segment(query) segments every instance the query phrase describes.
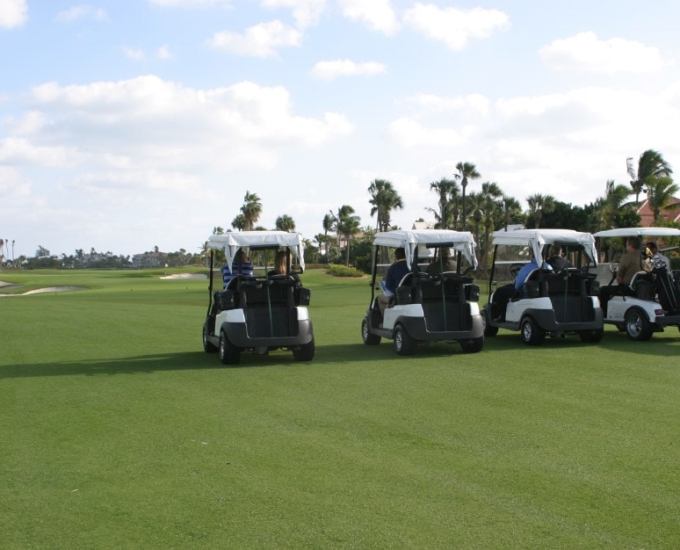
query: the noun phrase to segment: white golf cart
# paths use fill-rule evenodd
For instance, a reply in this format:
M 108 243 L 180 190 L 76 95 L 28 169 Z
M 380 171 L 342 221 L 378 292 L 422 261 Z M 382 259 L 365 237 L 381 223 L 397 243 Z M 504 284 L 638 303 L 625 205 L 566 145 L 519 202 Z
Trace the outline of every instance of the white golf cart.
M 589 271 L 596 266 L 596 250 L 592 234 L 563 229 L 520 229 L 510 231 L 500 230 L 492 233 L 494 252 L 489 284 L 489 301 L 484 306 L 485 336 L 495 336 L 501 328 L 520 332 L 522 341 L 528 345 L 541 345 L 547 336 L 558 337 L 577 333 L 583 342 L 598 343 L 603 337 L 603 317 L 598 298 L 599 286 L 596 280 L 596 274 Z M 540 265 L 546 260 L 552 245 L 560 245 L 569 266 L 556 272 L 542 267 L 529 273 L 521 290 L 516 292 L 509 286 L 511 296 L 506 305 L 494 295 L 499 290 L 499 284 L 512 285 L 520 269 L 529 262 L 528 251 L 531 250 Z
M 680 287 L 663 262 L 652 262 L 652 272 L 641 271 L 635 274 L 629 285 L 621 285 L 620 293 L 615 283 L 617 263 L 608 264 L 612 275 L 609 283 L 611 290 L 607 293 L 612 296 L 604 307 L 606 311 L 604 322 L 616 325 L 619 330 L 627 332 L 629 338 L 636 341 L 648 341 L 654 332 L 663 332 L 666 326 L 680 326 Z M 625 247 L 625 240 L 629 237 L 639 237 L 642 242 L 641 254 L 645 251 L 644 242 L 650 240 L 676 238 L 680 237 L 680 230 L 674 228 L 654 227 L 631 227 L 601 231 L 593 235 L 599 239 L 610 239 L 617 238 L 622 241 L 620 247 Z M 604 249 L 604 241 L 601 241 L 600 250 Z
M 396 230 L 376 233 L 373 243 L 374 247 L 370 305 L 362 322 L 361 332 L 364 343 L 368 345 L 380 344 L 381 338 L 393 339 L 396 353 L 403 355 L 412 355 L 419 343 L 439 341 L 458 341 L 465 353 L 473 353 L 481 350 L 484 342 L 483 324 L 477 302 L 479 298 L 479 287 L 473 283 L 473 279 L 461 273 L 462 258 L 471 269 L 476 268 L 475 243 L 471 233 L 448 230 Z M 385 252 L 397 248 L 404 248 L 409 271 L 402 279 L 382 317 L 375 291 L 379 289 L 378 273 L 380 258 L 387 259 Z M 445 271 L 441 252 L 443 248 L 452 249 L 459 254 L 456 271 Z M 439 273 L 433 275 L 424 271 L 430 260 L 441 263 Z
M 315 348 L 312 325 L 308 310 L 310 299 L 310 290 L 302 287 L 296 274 L 290 269 L 293 259 L 297 260 L 300 270 L 304 272 L 303 239 L 299 234 L 280 231 L 247 231 L 212 235 L 207 243 L 211 251 L 208 313 L 203 328 L 203 345 L 206 352 L 218 352 L 222 364 L 236 364 L 240 362 L 241 352 L 247 350 L 263 355 L 274 349 L 289 349 L 297 361 L 309 361 L 314 357 Z M 219 290 L 213 293 L 213 259 L 215 250 L 221 250 L 225 253 L 227 265 L 231 267 L 239 249 L 248 249 L 252 260 L 263 267 L 255 268 L 253 276 L 235 274 L 224 288 L 222 276 L 219 280 Z M 286 255 L 286 274 L 273 276 L 271 271 L 277 251 L 284 251 Z

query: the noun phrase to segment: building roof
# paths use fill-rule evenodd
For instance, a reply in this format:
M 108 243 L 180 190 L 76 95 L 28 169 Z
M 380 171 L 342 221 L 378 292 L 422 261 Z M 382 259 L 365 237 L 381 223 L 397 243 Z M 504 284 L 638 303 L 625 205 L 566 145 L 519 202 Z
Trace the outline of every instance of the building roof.
M 644 227 L 651 227 L 654 223 L 654 219 L 653 212 L 649 205 L 649 201 L 646 199 L 638 209 L 637 212 L 641 219 L 641 225 Z M 680 223 L 680 208 L 676 207 L 675 209 L 670 209 L 666 208 L 662 209 L 660 215 L 668 221 L 672 221 Z M 680 198 L 672 197 L 669 203 L 672 205 L 680 203 Z

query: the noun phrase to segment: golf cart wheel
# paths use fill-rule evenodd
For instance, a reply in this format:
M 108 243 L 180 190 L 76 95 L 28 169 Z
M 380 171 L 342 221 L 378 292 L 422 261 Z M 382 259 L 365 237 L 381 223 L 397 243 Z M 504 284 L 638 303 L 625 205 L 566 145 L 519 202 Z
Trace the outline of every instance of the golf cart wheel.
M 394 343 L 395 351 L 400 355 L 411 355 L 415 353 L 417 344 L 416 340 L 409 335 L 402 325 L 397 325 L 394 332 Z
M 240 349 L 232 344 L 229 340 L 225 332 L 222 332 L 220 336 L 219 349 L 219 357 L 221 362 L 226 365 L 238 364 L 240 361 Z
M 315 345 L 313 337 L 309 343 L 301 345 L 298 347 L 293 349 L 293 356 L 296 361 L 310 361 L 313 359 L 315 352 Z
M 585 343 L 597 343 L 601 341 L 604 335 L 604 329 L 595 329 L 591 330 L 581 331 L 579 334 L 581 341 Z
M 208 340 L 208 333 L 207 328 L 205 325 L 203 328 L 203 332 L 202 336 L 203 344 L 204 351 L 207 353 L 214 353 L 218 351 L 218 348 Z
M 645 341 L 651 338 L 653 331 L 651 324 L 644 312 L 636 308 L 633 308 L 625 314 L 625 323 L 626 331 L 630 339 L 636 341 Z
M 367 345 L 376 345 L 380 343 L 381 337 L 370 332 L 369 324 L 367 319 L 363 319 L 361 330 L 363 342 Z
M 463 353 L 476 353 L 482 350 L 484 341 L 483 337 L 460 341 L 461 346 Z
M 484 336 L 489 337 L 493 337 L 498 334 L 499 328 L 491 324 L 490 315 L 489 311 L 486 308 L 481 315 L 484 328 Z
M 538 326 L 538 325 L 534 319 L 530 317 L 525 317 L 521 324 L 520 331 L 521 337 L 523 342 L 528 345 L 539 345 L 544 342 L 546 335 L 545 330 Z

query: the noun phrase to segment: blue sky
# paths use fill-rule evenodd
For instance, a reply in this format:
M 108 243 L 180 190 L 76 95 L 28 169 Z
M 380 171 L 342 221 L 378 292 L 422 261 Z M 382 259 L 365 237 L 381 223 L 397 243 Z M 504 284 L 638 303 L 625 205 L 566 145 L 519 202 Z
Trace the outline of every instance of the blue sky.
M 262 225 L 272 228 L 278 215 L 289 214 L 307 239 L 320 232 L 323 215 L 347 203 L 355 208 L 363 225 L 373 225 L 367 188 L 375 178 L 390 180 L 406 204 L 392 219 L 404 228 L 437 205 L 429 183 L 453 176 L 457 162 L 473 162 L 482 176 L 467 188 L 472 192 L 489 180 L 520 201 L 535 193 L 550 194 L 563 201 L 581 206 L 603 195 L 607 179 L 627 184 L 626 160 L 652 148 L 660 151 L 673 167 L 680 170 L 680 82 L 677 31 L 680 3 L 668 1 L 542 1 L 252 0 L 107 0 L 81 4 L 62 0 L 0 0 L 0 237 L 15 242 L 15 255 L 34 255 L 38 245 L 67 256 L 79 248 L 125 255 L 152 249 L 198 251 L 215 226 L 230 227 L 247 191 L 259 194 L 263 205 Z

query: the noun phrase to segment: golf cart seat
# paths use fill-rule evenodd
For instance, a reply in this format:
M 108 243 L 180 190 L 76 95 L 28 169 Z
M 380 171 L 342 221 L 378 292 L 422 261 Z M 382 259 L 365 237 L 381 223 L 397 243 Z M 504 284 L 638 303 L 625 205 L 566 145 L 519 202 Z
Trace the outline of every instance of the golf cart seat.
M 652 273 L 641 270 L 641 271 L 636 272 L 630 282 L 629 286 L 633 293 L 633 295 L 642 300 L 654 300 L 656 292 L 655 283 L 655 277 Z
M 240 286 L 240 294 L 241 306 L 244 310 L 247 329 L 250 337 L 262 337 L 289 336 L 297 327 L 296 310 L 294 306 L 294 293 L 295 281 L 291 280 L 255 279 L 257 280 L 242 280 Z

